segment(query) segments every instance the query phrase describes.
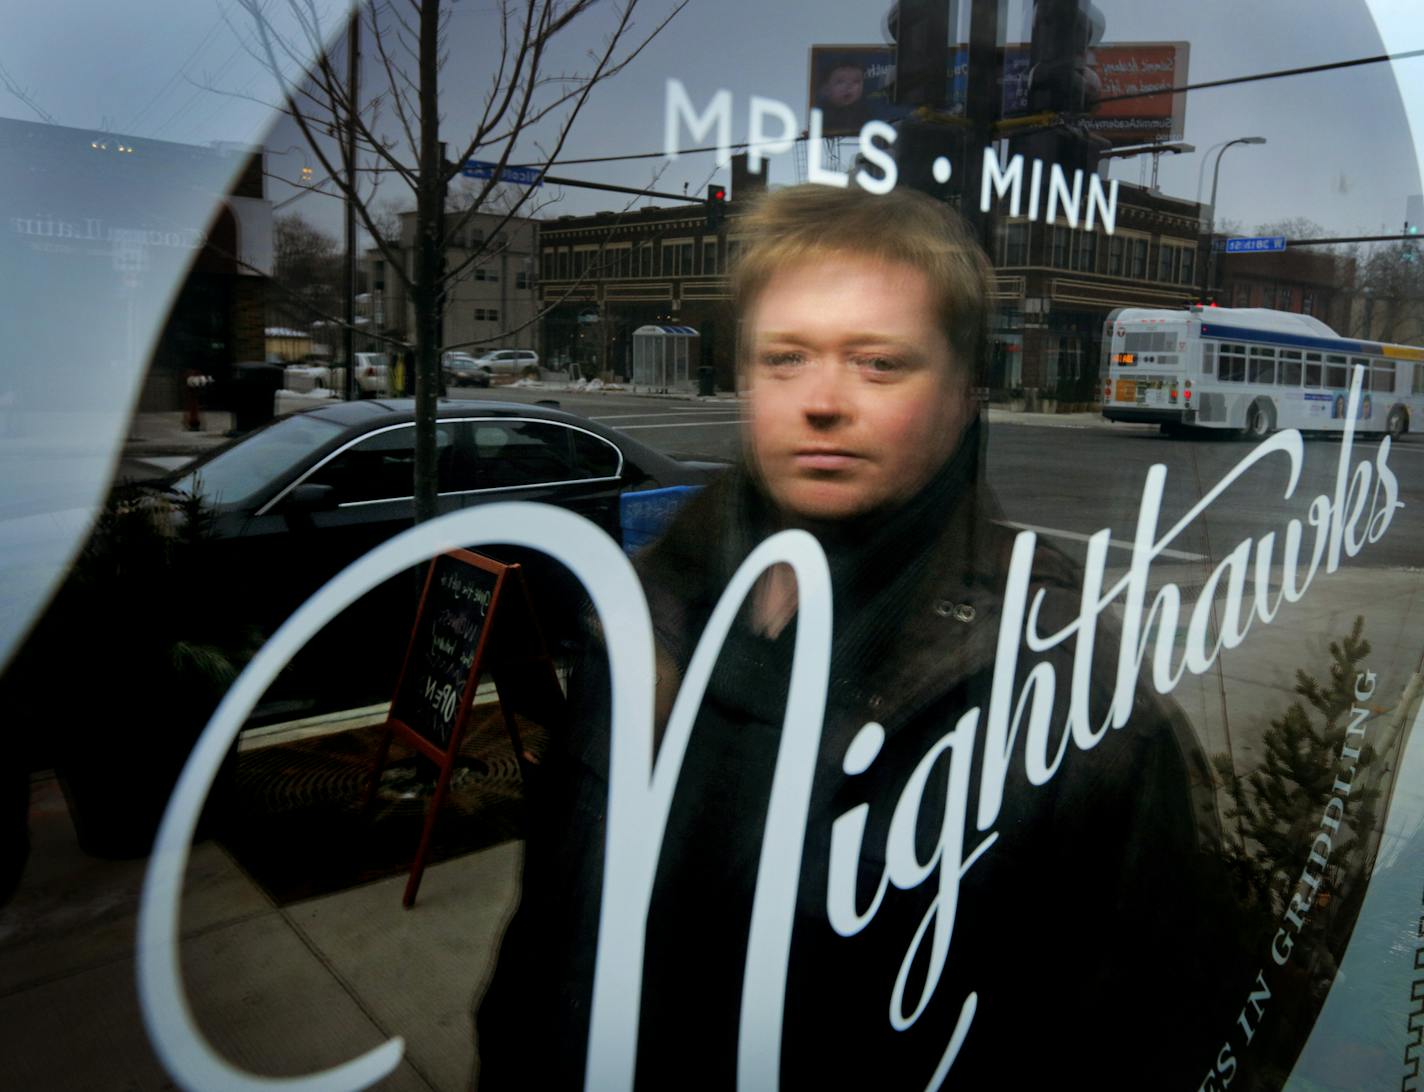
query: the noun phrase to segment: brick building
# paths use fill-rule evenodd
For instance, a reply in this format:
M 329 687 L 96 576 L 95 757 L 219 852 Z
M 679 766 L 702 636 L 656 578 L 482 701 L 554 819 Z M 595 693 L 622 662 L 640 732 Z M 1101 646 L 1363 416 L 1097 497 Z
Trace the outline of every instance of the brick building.
M 678 325 L 696 329 L 698 364 L 714 367 L 717 386 L 729 390 L 734 384 L 733 329 L 725 274 L 738 246 L 726 224 L 712 225 L 701 202 L 684 207 L 653 207 L 621 213 L 607 212 L 581 217 L 566 216 L 541 224 L 539 238 L 540 272 L 539 289 L 546 358 L 551 365 L 573 364 L 587 373 L 631 377 L 633 334 L 644 325 Z

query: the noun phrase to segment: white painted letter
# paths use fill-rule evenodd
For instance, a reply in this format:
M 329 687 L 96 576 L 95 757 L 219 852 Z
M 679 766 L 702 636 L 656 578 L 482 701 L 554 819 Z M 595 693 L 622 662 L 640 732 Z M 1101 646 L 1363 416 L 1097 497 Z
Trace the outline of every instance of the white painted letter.
M 717 132 L 717 166 L 726 168 L 731 162 L 731 116 L 733 101 L 731 90 L 723 89 L 714 95 L 705 113 L 698 118 L 682 81 L 671 77 L 667 82 L 665 110 L 665 154 L 670 161 L 679 158 L 678 125 L 679 119 L 686 121 L 693 143 L 703 140 L 715 125 Z

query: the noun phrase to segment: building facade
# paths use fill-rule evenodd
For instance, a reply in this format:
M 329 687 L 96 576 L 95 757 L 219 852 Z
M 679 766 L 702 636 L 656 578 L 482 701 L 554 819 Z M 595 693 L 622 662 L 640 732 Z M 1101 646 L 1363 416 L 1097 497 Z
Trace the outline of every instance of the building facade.
M 717 223 L 700 202 L 686 207 L 652 207 L 621 213 L 605 212 L 583 217 L 566 216 L 541 225 L 539 240 L 540 294 L 547 362 L 554 366 L 572 366 L 587 375 L 629 379 L 632 375 L 633 336 L 640 328 L 656 324 L 690 327 L 697 331 L 694 367 L 712 367 L 717 387 L 734 388 L 734 327 L 729 304 L 727 271 L 737 252 L 734 206 L 726 223 Z
M 447 290 L 440 351 L 480 352 L 498 348 L 526 348 L 541 352 L 536 262 L 538 225 L 531 219 L 479 212 L 469 217 L 453 212 L 446 215 L 446 231 L 451 240 L 446 252 L 446 269 L 455 272 Z M 377 247 L 367 250 L 371 318 L 377 332 L 404 345 L 413 343 L 415 311 L 401 278 L 388 268 L 389 260 Z M 400 237 L 397 249 L 408 275 L 414 277 L 416 216 L 413 210 L 400 215 Z

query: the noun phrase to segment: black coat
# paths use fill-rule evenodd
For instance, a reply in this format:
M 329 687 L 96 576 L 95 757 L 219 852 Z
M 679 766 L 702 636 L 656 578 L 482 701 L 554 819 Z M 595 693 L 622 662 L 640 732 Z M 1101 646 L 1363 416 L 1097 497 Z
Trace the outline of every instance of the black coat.
M 924 495 L 880 525 L 827 533 L 836 605 L 831 682 L 804 846 L 789 967 L 781 1055 L 783 1088 L 928 1087 L 971 991 L 978 1005 L 944 1088 L 1043 1086 L 1080 1077 L 1094 1087 L 1197 1088 L 1240 1000 L 1241 970 L 1215 864 L 1216 821 L 1204 759 L 1185 723 L 1141 689 L 1132 718 L 1087 753 L 1069 745 L 1062 767 L 1045 785 L 1028 784 L 1021 731 L 998 818 L 985 832 L 975 826 L 983 748 L 982 715 L 975 743 L 963 853 L 996 832 L 995 841 L 963 875 L 943 970 L 919 1018 L 897 1031 L 889 1018 L 897 977 L 921 923 L 932 923 L 902 982 L 901 1013 L 914 1011 L 930 965 L 938 873 L 905 891 L 889 883 L 869 923 L 849 937 L 835 931 L 826 911 L 834 820 L 865 804 L 854 912 L 866 916 L 884 874 L 891 817 L 914 770 L 969 709 L 988 707 L 1012 532 L 997 525 L 979 473 L 975 433 Z M 648 926 L 637 1086 L 732 1088 L 748 927 L 772 774 L 779 742 L 794 626 L 774 640 L 754 635 L 744 616 L 726 641 L 688 745 L 663 846 Z M 484 1087 L 579 1087 L 586 1048 L 607 793 L 607 672 L 595 658 L 579 673 L 570 745 L 548 762 L 526 853 L 524 896 L 478 1019 Z M 732 569 L 769 527 L 755 483 L 740 471 L 698 497 L 639 563 L 660 643 L 664 683 L 674 683 Z M 1046 591 L 1040 633 L 1058 628 L 1078 613 L 1077 575 L 1060 554 L 1039 550 L 1033 583 Z M 930 864 L 944 826 L 949 753 L 934 760 L 914 829 L 915 857 Z M 1100 724 L 1115 680 L 1116 635 L 1099 633 L 1093 709 Z M 1053 728 L 1062 732 L 1072 644 L 1045 656 L 1021 654 L 1016 695 L 1029 668 L 1046 657 L 1059 679 Z M 864 772 L 845 773 L 846 750 L 868 720 L 884 726 L 884 747 Z

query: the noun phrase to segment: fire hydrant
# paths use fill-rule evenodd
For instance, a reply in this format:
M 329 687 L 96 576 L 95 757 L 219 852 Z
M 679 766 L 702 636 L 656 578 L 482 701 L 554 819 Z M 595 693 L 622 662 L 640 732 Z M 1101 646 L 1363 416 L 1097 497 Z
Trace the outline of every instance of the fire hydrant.
M 186 374 L 186 386 L 184 402 L 184 425 L 188 431 L 202 431 L 204 427 L 202 416 L 203 391 L 213 382 L 212 377 L 191 368 Z

